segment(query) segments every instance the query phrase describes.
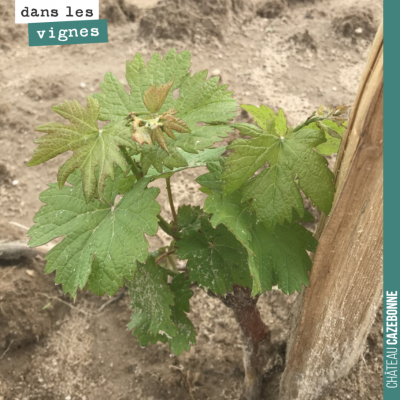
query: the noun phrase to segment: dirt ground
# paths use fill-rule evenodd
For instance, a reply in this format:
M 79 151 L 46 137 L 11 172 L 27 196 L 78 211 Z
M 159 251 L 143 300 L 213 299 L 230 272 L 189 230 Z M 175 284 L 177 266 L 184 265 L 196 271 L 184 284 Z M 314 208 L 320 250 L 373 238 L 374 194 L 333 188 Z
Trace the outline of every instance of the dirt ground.
M 264 104 L 276 109 L 283 107 L 291 124 L 299 123 L 322 103 L 328 105 L 351 104 L 368 54 L 368 50 L 382 16 L 382 0 L 365 0 L 361 5 L 355 0 L 272 0 L 266 1 L 218 0 L 201 2 L 193 0 L 165 0 L 157 4 L 154 0 L 100 1 L 102 17 L 109 19 L 109 44 L 100 44 L 28 48 L 27 25 L 14 26 L 14 11 L 7 0 L 0 1 L 0 241 L 27 241 L 26 231 L 33 223 L 33 217 L 41 205 L 38 196 L 50 182 L 55 182 L 58 167 L 68 154 L 33 168 L 26 167 L 35 147 L 33 140 L 39 136 L 34 127 L 58 119 L 50 107 L 65 100 L 76 99 L 84 104 L 86 96 L 96 91 L 106 72 L 111 71 L 124 82 L 125 63 L 139 50 L 146 59 L 156 50 L 163 54 L 171 47 L 192 50 L 192 72 L 207 69 L 227 83 L 240 103 Z M 80 293 L 74 304 L 54 284 L 54 275 L 44 276 L 44 259 L 39 254 L 34 258 L 0 262 L 0 400 L 89 400 L 238 399 L 244 374 L 239 333 L 231 312 L 220 303 L 196 289 L 191 302 L 191 318 L 198 332 L 197 345 L 179 357 L 172 355 L 167 346 L 162 344 L 141 348 L 126 328 L 130 315 L 127 297 L 104 308 L 109 297 L 100 298 L 85 292 Z M 321 400 L 366 399 L 382 399 L 382 315 L 380 311 L 366 343 L 362 356 L 349 375 L 328 388 L 320 396 Z M 276 351 L 265 367 L 263 399 L 277 400 L 279 379 L 284 367 L 290 312 L 296 296 L 285 296 L 276 289 L 260 297 L 259 306 L 264 320 L 271 328 Z M 193 179 L 200 172 L 188 169 L 171 178 L 178 204 L 203 204 L 204 198 Z M 165 191 L 163 187 L 159 198 L 165 218 L 170 218 Z M 152 251 L 165 243 L 165 236 L 161 233 L 150 239 Z M 249 118 L 243 113 L 238 119 Z

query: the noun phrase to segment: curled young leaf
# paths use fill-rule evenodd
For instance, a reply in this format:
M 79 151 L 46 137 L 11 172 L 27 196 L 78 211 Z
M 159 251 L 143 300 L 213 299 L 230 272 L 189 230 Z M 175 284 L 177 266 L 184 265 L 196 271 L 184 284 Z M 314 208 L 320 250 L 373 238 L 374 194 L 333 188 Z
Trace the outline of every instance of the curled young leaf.
M 152 130 L 152 139 L 153 143 L 158 143 L 160 147 L 168 153 L 169 153 L 167 142 L 167 141 L 162 131 L 158 126 L 156 129 Z
M 149 111 L 153 114 L 158 112 L 161 108 L 168 95 L 169 92 L 174 82 L 174 80 L 166 84 L 162 84 L 157 87 L 155 82 L 144 94 L 143 101 Z
M 233 129 L 226 123 L 236 116 L 237 103 L 232 97 L 232 92 L 227 91 L 227 85 L 218 85 L 219 77 L 207 78 L 207 71 L 201 71 L 191 76 L 188 71 L 190 67 L 190 52 L 186 51 L 179 53 L 172 49 L 163 58 L 156 52 L 146 65 L 140 53 L 136 54 L 133 60 L 127 63 L 126 79 L 131 89 L 129 94 L 125 91 L 123 86 L 113 74 L 107 72 L 104 83 L 99 84 L 103 93 L 96 93 L 95 97 L 101 105 L 100 114 L 100 120 L 120 121 L 125 120 L 128 115 L 140 118 L 143 122 L 140 127 L 150 123 L 150 130 L 160 128 L 164 136 L 174 141 L 173 146 L 168 142 L 168 152 L 173 152 L 171 146 L 181 149 L 189 153 L 195 153 L 211 146 L 216 142 L 221 141 Z M 152 134 L 148 131 L 136 134 L 142 143 L 149 143 L 145 134 Z M 158 132 L 153 134 L 153 139 L 165 150 L 162 139 Z M 173 92 L 179 88 L 179 97 L 174 99 Z M 152 146 L 156 145 L 152 139 Z
M 145 143 L 150 145 L 151 146 L 153 142 L 152 141 L 152 130 L 145 126 L 140 126 L 140 122 L 141 122 L 137 117 L 133 117 L 133 122 L 134 132 L 132 136 L 135 141 L 141 146 Z

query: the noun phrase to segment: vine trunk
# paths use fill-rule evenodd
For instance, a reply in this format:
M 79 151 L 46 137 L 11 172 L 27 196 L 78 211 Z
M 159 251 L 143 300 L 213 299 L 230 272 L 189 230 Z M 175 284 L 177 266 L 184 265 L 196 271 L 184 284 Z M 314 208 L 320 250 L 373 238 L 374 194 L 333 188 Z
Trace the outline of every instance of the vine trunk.
M 264 364 L 264 358 L 267 348 L 271 345 L 270 331 L 261 318 L 260 312 L 256 306 L 259 296 L 251 297 L 251 289 L 237 285 L 233 285 L 233 292 L 227 294 L 225 298 L 218 296 L 225 305 L 233 310 L 235 318 L 239 326 L 243 345 L 243 357 L 245 372 L 244 386 L 242 396 L 242 400 L 259 400 L 261 397 L 262 383 L 262 372 Z

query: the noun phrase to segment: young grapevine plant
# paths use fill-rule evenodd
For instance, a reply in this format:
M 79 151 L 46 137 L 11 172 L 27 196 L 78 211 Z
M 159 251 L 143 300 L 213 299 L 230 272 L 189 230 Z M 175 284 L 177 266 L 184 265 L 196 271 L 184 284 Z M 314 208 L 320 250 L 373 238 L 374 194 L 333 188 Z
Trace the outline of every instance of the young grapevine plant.
M 98 93 L 88 97 L 86 108 L 76 101 L 67 101 L 52 109 L 70 123 L 49 123 L 36 129 L 46 134 L 35 141 L 39 144 L 28 166 L 38 165 L 72 149 L 73 154 L 59 169 L 57 181 L 39 196 L 44 204 L 34 218 L 35 225 L 29 230 L 30 246 L 40 246 L 58 237 L 65 238 L 46 255 L 46 273 L 56 272 L 56 284 L 62 284 L 63 292 L 75 297 L 78 290 L 86 289 L 98 295 L 114 295 L 120 287 L 127 286 L 133 312 L 128 328 L 132 330 L 142 346 L 160 341 L 168 344 L 176 356 L 196 343 L 196 331 L 188 316 L 190 309 L 191 287 L 195 284 L 233 309 L 244 339 L 251 337 L 247 350 L 251 361 L 245 365 L 248 393 L 260 388 L 250 378 L 251 367 L 259 374 L 259 344 L 268 339 L 268 330 L 256 314 L 249 325 L 247 320 L 256 304 L 259 295 L 276 285 L 287 295 L 307 285 L 311 262 L 308 252 L 316 252 L 317 240 L 302 224 L 314 219 L 304 208 L 302 193 L 323 213 L 329 214 L 334 196 L 334 177 L 324 156 L 337 151 L 346 123 L 341 116 L 347 109 L 343 106 L 332 109 L 322 107 L 303 123 L 294 128 L 288 125 L 282 109 L 277 113 L 264 106 L 242 105 L 258 125 L 246 123 L 229 124 L 237 113 L 237 103 L 225 85 L 220 85 L 218 76 L 207 80 L 207 70 L 190 75 L 190 52 L 177 53 L 173 48 L 162 58 L 156 52 L 146 64 L 139 53 L 126 66 L 126 79 L 130 87 L 130 94 L 112 73 L 107 73 Z M 176 172 L 206 165 L 209 172 L 197 178 L 201 191 L 208 195 L 203 209 L 188 204 L 175 210 L 170 179 Z M 157 199 L 160 189 L 147 186 L 157 179 L 165 179 L 173 218 L 169 223 L 163 218 Z M 159 228 L 171 236 L 171 244 L 150 254 L 145 234 L 155 236 Z M 244 137 L 235 140 L 228 146 L 211 147 L 235 130 Z M 254 324 L 262 327 L 263 333 L 258 339 L 248 329 Z M 187 261 L 185 269 L 176 268 L 176 257 Z M 108 121 L 100 130 L 98 121 Z

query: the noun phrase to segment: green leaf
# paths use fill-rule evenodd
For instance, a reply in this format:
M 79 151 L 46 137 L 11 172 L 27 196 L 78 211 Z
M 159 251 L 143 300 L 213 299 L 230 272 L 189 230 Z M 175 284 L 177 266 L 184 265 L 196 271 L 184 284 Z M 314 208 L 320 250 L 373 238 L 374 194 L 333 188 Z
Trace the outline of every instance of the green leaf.
M 174 277 L 173 281 L 171 282 L 170 289 L 175 295 L 174 304 L 175 307 L 178 308 L 187 313 L 190 311 L 190 305 L 189 300 L 193 295 L 193 291 L 189 289 L 190 285 L 191 284 L 189 280 L 185 279 L 185 275 L 182 273 Z
M 253 294 L 262 293 L 266 290 L 271 290 L 273 285 L 277 285 L 286 294 L 291 294 L 295 291 L 300 292 L 303 285 L 307 286 L 309 282 L 307 272 L 311 270 L 312 263 L 306 251 L 307 250 L 312 252 L 316 251 L 317 242 L 310 232 L 296 222 L 289 223 L 287 222 L 283 225 L 276 225 L 274 232 L 268 232 L 261 223 L 257 223 L 252 229 L 252 236 L 251 245 L 254 254 L 249 254 L 249 265 L 251 273 L 253 277 Z
M 340 145 L 341 140 L 331 137 L 327 137 L 327 141 L 324 143 L 318 146 L 317 149 L 318 153 L 328 156 L 338 152 Z
M 192 125 L 190 134 L 182 134 L 176 133 L 175 136 L 177 137 L 176 146 L 189 153 L 196 153 L 207 148 L 211 146 L 215 143 L 223 140 L 223 138 L 229 137 L 229 133 L 232 132 L 232 128 L 227 125 L 204 125 L 200 127 L 193 127 Z
M 188 351 L 190 350 L 190 346 L 196 344 L 196 333 L 194 327 L 192 323 L 184 312 L 180 308 L 172 307 L 172 322 L 178 327 L 178 332 L 176 336 L 168 340 L 171 349 L 175 355 L 179 356 L 184 350 Z
M 269 108 L 263 105 L 262 104 L 259 108 L 253 105 L 241 105 L 241 107 L 252 115 L 255 121 L 264 131 L 267 130 L 267 123 L 275 120 L 276 118 L 276 114 Z
M 264 131 L 255 125 L 247 123 L 239 123 L 235 124 L 230 125 L 239 130 L 242 135 L 245 135 L 253 137 L 257 137 L 263 134 Z
M 150 167 L 153 166 L 156 171 L 160 174 L 164 173 L 163 172 L 163 166 L 171 170 L 175 168 L 180 168 L 184 169 L 189 166 L 186 160 L 177 150 L 173 143 L 172 139 L 168 138 L 167 141 L 169 150 L 169 154 L 157 144 L 151 146 L 143 145 L 141 155 L 140 161 L 143 169 L 144 174 L 148 175 L 147 174 Z
M 341 143 L 341 139 L 333 137 L 325 132 L 326 142 L 319 145 L 316 149 L 320 154 L 329 155 L 339 152 L 338 151 Z M 334 130 L 341 138 L 346 130 L 347 124 L 346 120 L 342 125 L 338 125 L 334 122 L 329 120 L 325 120 L 323 124 Z
M 177 215 L 178 221 L 178 226 L 179 230 L 183 235 L 192 230 L 198 231 L 201 227 L 201 218 L 207 215 L 201 210 L 199 206 L 193 207 L 189 205 L 184 205 L 180 207 L 179 206 Z
M 220 178 L 227 182 L 224 185 L 225 193 L 229 194 L 242 187 L 243 184 L 257 171 L 264 166 L 268 158 L 272 158 L 275 154 L 279 139 L 276 134 L 270 134 L 264 133 L 264 134 L 253 139 L 236 139 L 228 146 L 227 150 L 235 150 L 228 157 L 226 164 L 226 169 L 224 173 Z
M 180 355 L 184 350 L 188 351 L 190 350 L 190 346 L 196 344 L 196 335 L 193 324 L 186 315 L 190 310 L 189 299 L 193 296 L 193 292 L 189 289 L 191 282 L 185 278 L 184 274 L 178 274 L 173 280 L 170 286 L 170 290 L 175 294 L 174 306 L 170 308 L 172 312 L 171 320 L 178 329 L 177 335 L 171 339 L 169 339 L 170 347 L 175 355 Z
M 293 212 L 294 214 L 293 221 L 297 221 L 301 223 L 307 223 L 314 222 L 315 220 L 314 216 L 306 209 L 305 208 L 304 216 L 302 217 L 298 216 L 298 215 L 294 210 Z
M 103 121 L 124 121 L 128 114 L 134 110 L 137 112 L 149 112 L 143 103 L 141 95 L 140 97 L 129 95 L 125 90 L 122 84 L 110 71 L 105 74 L 104 82 L 99 84 L 103 93 L 94 93 L 94 97 L 99 103 L 101 107 L 100 110 L 99 119 Z M 151 86 L 151 82 L 149 86 Z
M 184 81 L 180 90 L 180 95 L 173 107 L 178 110 L 177 116 L 185 121 L 191 130 L 191 134 L 177 134 L 177 145 L 188 152 L 195 152 L 210 146 L 214 142 L 220 141 L 232 131 L 230 127 L 216 124 L 225 124 L 230 120 L 236 116 L 237 105 L 236 101 L 232 98 L 232 92 L 225 91 L 229 85 L 218 85 L 219 77 L 215 77 L 207 80 L 207 71 L 203 71 L 193 75 Z M 198 122 L 212 124 L 207 126 L 198 126 Z
M 213 227 L 217 227 L 221 223 L 225 225 L 247 249 L 251 249 L 250 244 L 251 236 L 249 229 L 255 222 L 255 215 L 250 214 L 249 209 L 249 205 L 246 203 L 240 203 L 242 197 L 240 191 L 237 191 L 227 196 L 222 197 L 217 193 L 213 193 L 206 198 L 204 209 L 205 211 L 213 215 L 210 221 Z
M 123 123 L 106 125 L 102 130 L 98 129 L 97 122 L 99 111 L 99 103 L 89 95 L 87 101 L 87 108 L 85 109 L 75 100 L 71 102 L 67 101 L 60 105 L 52 108 L 55 112 L 70 121 L 69 125 L 58 123 L 51 123 L 37 127 L 38 131 L 48 133 L 35 141 L 39 146 L 36 150 L 28 166 L 38 165 L 64 152 L 72 150 L 74 155 L 60 167 L 58 175 L 58 184 L 60 189 L 63 187 L 68 177 L 76 168 L 80 168 L 82 172 L 83 188 L 86 202 L 90 201 L 96 194 L 101 196 L 104 189 L 106 178 L 114 179 L 114 162 L 122 169 L 126 170 L 125 161 L 117 146 L 124 146 L 131 147 L 135 146 L 131 138 L 131 132 Z M 98 166 L 98 175 L 94 173 Z
M 107 73 L 104 82 L 99 84 L 103 93 L 95 93 L 95 98 L 99 101 L 101 108 L 100 119 L 113 121 L 122 120 L 131 112 L 142 113 L 148 113 L 147 107 L 145 106 L 143 98 L 146 91 L 155 83 L 157 85 L 166 84 L 174 80 L 173 85 L 160 111 L 163 112 L 173 107 L 173 97 L 172 92 L 181 86 L 182 80 L 186 78 L 188 69 L 190 68 L 190 52 L 186 51 L 176 55 L 175 49 L 171 49 L 162 59 L 157 52 L 153 55 L 147 66 L 146 65 L 140 53 L 136 54 L 132 61 L 126 63 L 126 79 L 131 89 L 130 94 L 126 93 L 123 86 L 115 76 L 111 73 Z
M 161 108 L 168 95 L 171 88 L 173 84 L 173 80 L 167 84 L 162 84 L 157 87 L 155 83 L 145 92 L 143 100 L 145 105 L 151 113 L 157 113 Z
M 258 116 L 254 109 L 250 110 L 257 116 L 259 125 L 262 117 L 266 120 L 263 134 L 249 140 L 243 139 L 236 139 L 227 149 L 233 150 L 225 163 L 226 168 L 220 179 L 225 180 L 225 194 L 229 195 L 244 185 L 242 201 L 251 201 L 251 210 L 256 212 L 258 219 L 263 222 L 268 231 L 272 232 L 276 224 L 283 224 L 285 220 L 291 222 L 293 207 L 300 216 L 304 215 L 304 208 L 302 199 L 299 189 L 322 211 L 328 215 L 331 209 L 335 188 L 333 182 L 334 176 L 327 166 L 328 161 L 314 150 L 317 146 L 326 141 L 324 133 L 317 129 L 302 128 L 296 131 L 290 129 L 287 133 L 286 121 L 281 110 L 275 118 L 266 108 L 260 108 Z M 258 175 L 247 182 L 266 162 L 269 166 Z
M 308 277 L 307 272 L 311 267 L 311 262 L 306 250 L 312 252 L 316 251 L 317 241 L 313 238 L 312 234 L 297 222 L 313 222 L 313 216 L 306 210 L 302 218 L 294 211 L 291 217 L 292 223 L 285 222 L 283 226 L 276 223 L 274 231 L 268 231 L 261 222 L 257 222 L 255 214 L 250 211 L 248 204 L 241 203 L 242 195 L 240 189 L 227 196 L 222 197 L 218 179 L 221 173 L 222 166 L 215 163 L 207 165 L 211 173 L 200 176 L 198 180 L 209 187 L 210 191 L 205 203 L 205 211 L 213 214 L 211 221 L 214 227 L 218 228 L 223 224 L 228 227 L 238 240 L 246 247 L 248 255 L 248 264 L 252 279 L 253 295 L 272 289 L 272 286 L 277 285 L 285 293 L 291 293 L 295 290 L 301 291 L 302 285 L 308 285 Z
M 54 183 L 40 195 L 40 200 L 45 204 L 34 217 L 35 225 L 27 232 L 31 238 L 29 245 L 33 247 L 42 245 L 58 237 L 65 236 L 62 242 L 56 245 L 47 255 L 46 274 L 56 270 L 56 284 L 62 284 L 64 293 L 69 293 L 74 297 L 78 288 L 82 289 L 87 284 L 87 289 L 98 295 L 107 294 L 112 296 L 123 284 L 123 277 L 131 279 L 136 269 L 135 260 L 143 262 L 147 259 L 149 245 L 143 233 L 153 236 L 157 233 L 160 207 L 154 199 L 160 193 L 158 188 L 145 189 L 150 178 L 139 180 L 128 192 L 122 170 L 117 170 L 115 181 L 107 180 L 104 193 L 107 201 L 103 203 L 96 200 L 88 204 L 85 201 L 81 185 L 81 173 L 77 170 L 67 180 L 73 186 L 64 186 L 60 191 Z M 115 194 L 126 193 L 118 204 L 114 206 Z
M 137 268 L 133 280 L 125 283 L 128 288 L 131 301 L 131 306 L 135 313 L 142 313 L 146 314 L 149 323 L 147 331 L 153 336 L 159 334 L 172 337 L 176 335 L 177 331 L 176 326 L 171 323 L 171 311 L 170 306 L 174 306 L 174 295 L 170 290 L 165 280 L 163 269 L 155 264 L 154 257 L 149 257 L 146 264 L 137 263 Z
M 291 222 L 293 207 L 300 213 L 304 212 L 303 200 L 295 181 L 293 173 L 291 171 L 279 164 L 276 164 L 271 167 L 264 169 L 261 173 L 251 180 L 248 183 L 243 189 L 243 200 L 252 200 L 251 205 L 251 209 L 256 211 L 258 217 L 271 232 L 274 228 L 276 223 L 283 224 L 286 220 Z
M 201 232 L 197 231 L 189 231 L 182 239 L 177 242 L 177 254 L 181 260 L 188 259 L 187 266 L 189 270 L 189 275 L 192 282 L 197 281 L 198 285 L 207 290 L 223 295 L 228 291 L 232 291 L 232 283 L 247 284 L 251 278 L 248 271 L 246 251 L 240 243 L 235 237 L 224 225 L 220 225 L 215 229 L 212 227 L 207 218 L 201 218 Z M 241 280 L 235 283 L 234 277 Z M 243 270 L 238 272 L 239 269 Z
M 131 307 L 135 310 L 128 325 L 129 330 L 135 329 L 134 335 L 138 337 L 139 343 L 143 346 L 160 341 L 164 343 L 168 342 L 171 349 L 175 355 L 180 355 L 183 350 L 189 350 L 191 345 L 196 343 L 196 334 L 193 325 L 186 315 L 190 308 L 189 300 L 194 293 L 189 289 L 190 283 L 182 274 L 177 275 L 168 287 L 163 269 L 154 263 L 154 258 L 150 257 L 145 265 L 139 264 L 134 280 L 127 283 L 131 300 Z
M 173 107 L 173 97 L 172 92 L 181 86 L 182 81 L 186 78 L 191 64 L 190 61 L 191 55 L 189 51 L 185 51 L 176 55 L 175 49 L 171 49 L 162 59 L 158 53 L 154 54 L 146 67 L 143 58 L 138 52 L 132 61 L 127 63 L 126 74 L 126 78 L 131 88 L 131 96 L 139 99 L 144 93 L 153 83 L 160 84 L 165 84 L 174 81 L 173 85 L 160 111 L 164 112 Z
M 194 131 L 198 122 L 211 124 L 220 123 L 226 123 L 236 116 L 237 106 L 236 100 L 232 98 L 232 93 L 226 90 L 229 85 L 218 85 L 220 77 L 214 77 L 207 80 L 208 71 L 204 70 L 195 74 L 182 82 L 179 98 L 174 102 L 174 107 L 178 112 L 177 116 L 184 120 L 192 131 Z
M 242 195 L 240 191 L 236 191 L 226 196 L 222 197 L 222 181 L 219 179 L 223 171 L 223 159 L 218 163 L 212 163 L 206 164 L 210 172 L 197 178 L 196 181 L 202 185 L 210 189 L 209 195 L 205 201 L 204 209 L 208 214 L 213 214 L 210 221 L 213 227 L 217 227 L 221 223 L 225 225 L 247 249 L 250 249 L 251 234 L 249 229 L 255 222 L 255 216 L 249 212 L 249 205 L 247 202 L 241 203 Z
M 201 186 L 206 187 L 210 189 L 214 192 L 222 195 L 223 191 L 223 186 L 222 188 L 223 182 L 219 178 L 223 172 L 223 167 L 224 159 L 221 158 L 218 162 L 213 162 L 207 163 L 207 167 L 210 172 L 199 176 L 196 180 Z
M 172 48 L 162 59 L 158 53 L 154 54 L 146 66 L 141 54 L 136 54 L 132 62 L 127 63 L 126 78 L 131 88 L 130 95 L 125 92 L 121 83 L 111 74 L 106 74 L 105 82 L 100 84 L 102 93 L 96 93 L 95 97 L 101 105 L 100 120 L 122 121 L 131 113 L 150 117 L 150 113 L 144 103 L 144 97 L 149 88 L 167 84 L 173 80 L 173 85 L 158 113 L 163 113 L 173 110 L 177 111 L 176 118 L 183 120 L 182 124 L 171 123 L 169 128 L 164 132 L 172 138 L 176 138 L 174 145 L 189 153 L 196 153 L 227 137 L 232 128 L 226 125 L 228 121 L 236 116 L 237 103 L 232 97 L 232 93 L 227 91 L 227 85 L 218 85 L 218 76 L 207 80 L 207 71 L 198 72 L 192 76 L 188 73 L 190 66 L 190 52 L 184 52 L 177 54 Z M 151 164 L 160 170 L 160 164 L 170 168 L 166 163 L 169 159 L 160 156 L 156 162 L 158 166 Z M 179 88 L 179 97 L 175 100 L 172 92 Z M 187 125 L 191 132 L 179 128 Z M 173 152 L 172 145 L 168 144 L 168 149 Z M 152 111 L 156 110 L 155 105 L 150 107 Z M 174 133 L 170 128 L 175 129 Z
M 158 342 L 166 343 L 168 340 L 167 336 L 159 334 L 152 335 L 149 331 L 150 324 L 151 322 L 149 316 L 144 312 L 136 312 L 132 314 L 131 319 L 127 327 L 128 330 L 134 330 L 134 336 L 136 336 L 141 346 L 146 346 L 150 343 L 155 344 Z
M 183 206 L 178 209 L 178 227 L 179 227 L 181 236 L 186 235 L 190 235 L 193 231 L 197 231 L 201 230 L 201 225 L 207 224 L 202 218 L 208 216 L 199 207 Z M 248 262 L 244 261 L 238 264 L 240 265 L 231 264 L 229 268 L 234 282 L 244 286 L 252 287 L 252 281 L 248 268 L 244 267 Z M 217 175 L 221 173 L 221 167 L 220 163 L 210 163 L 207 168 L 211 171 L 217 171 Z M 198 182 L 202 184 L 207 184 L 209 183 L 212 188 L 214 183 L 206 179 L 207 175 L 212 175 L 212 173 L 203 175 L 198 178 Z M 228 233 L 227 236 L 231 238 L 232 242 L 236 243 L 237 239 Z M 227 229 L 221 225 L 218 229 L 222 230 Z M 247 230 L 248 235 L 252 234 Z M 197 236 L 197 232 L 193 235 Z
M 188 153 L 180 149 L 177 149 L 177 152 L 184 158 L 186 162 L 185 166 L 180 167 L 176 167 L 172 169 L 168 168 L 164 165 L 163 173 L 158 172 L 155 167 L 149 167 L 146 176 L 150 177 L 154 180 L 162 178 L 170 177 L 177 172 L 190 168 L 194 168 L 204 166 L 210 162 L 217 161 L 221 155 L 226 151 L 226 146 L 216 148 L 206 149 L 198 154 Z
M 117 167 L 115 171 L 115 177 L 113 182 L 109 178 L 107 181 L 103 195 L 103 199 L 110 204 L 114 203 L 114 199 L 118 194 L 122 195 L 129 191 L 133 186 L 136 180 L 136 178 L 131 171 L 126 175 Z

